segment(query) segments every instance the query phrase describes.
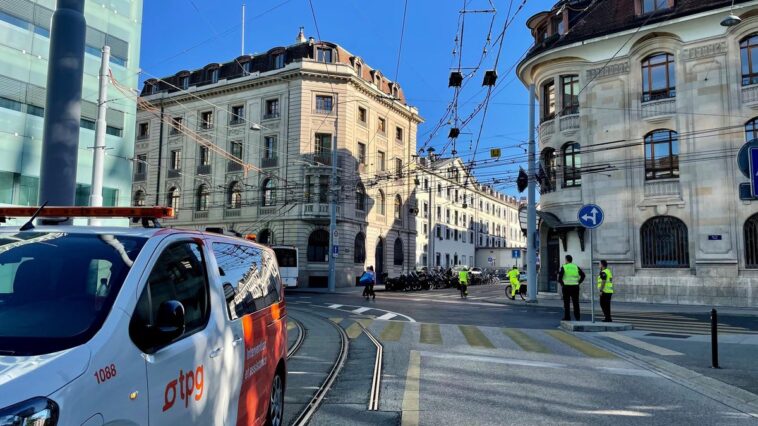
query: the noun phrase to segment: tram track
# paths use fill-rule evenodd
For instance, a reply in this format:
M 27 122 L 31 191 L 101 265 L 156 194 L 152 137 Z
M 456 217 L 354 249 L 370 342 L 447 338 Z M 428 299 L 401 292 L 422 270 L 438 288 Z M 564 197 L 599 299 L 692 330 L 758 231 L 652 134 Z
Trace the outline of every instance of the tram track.
M 300 321 L 291 317 L 287 319 L 292 322 L 295 326 L 298 331 L 298 336 L 295 342 L 288 348 L 287 357 L 288 360 L 297 353 L 305 339 L 306 335 L 306 330 Z

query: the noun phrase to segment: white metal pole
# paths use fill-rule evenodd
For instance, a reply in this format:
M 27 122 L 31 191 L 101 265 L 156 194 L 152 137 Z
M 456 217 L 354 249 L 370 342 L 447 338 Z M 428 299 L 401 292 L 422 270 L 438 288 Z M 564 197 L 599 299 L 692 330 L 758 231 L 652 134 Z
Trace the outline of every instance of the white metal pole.
M 536 200 L 535 155 L 536 148 L 535 135 L 535 85 L 531 84 L 529 88 L 529 130 L 528 153 L 528 194 L 527 217 L 527 284 L 528 302 L 533 303 L 537 303 L 537 298 L 536 249 Z
M 103 46 L 102 51 L 102 59 L 99 76 L 99 87 L 98 110 L 95 133 L 96 134 L 95 143 L 93 150 L 93 164 L 91 188 L 90 201 L 90 205 L 94 207 L 100 207 L 103 203 L 102 190 L 103 192 L 103 182 L 105 147 L 105 139 L 107 123 L 106 120 L 107 102 L 108 68 L 110 53 L 110 46 Z M 99 218 L 90 218 L 88 222 L 90 226 L 99 226 L 101 222 Z
M 595 320 L 595 293 L 594 288 L 595 288 L 593 268 L 594 264 L 594 260 L 593 245 L 592 247 L 593 240 L 592 236 L 594 232 L 592 229 L 588 229 L 589 236 L 589 240 L 590 262 L 590 276 L 589 278 L 591 290 L 591 320 L 594 324 Z
M 241 46 L 241 56 L 245 54 L 245 9 L 246 7 L 244 2 L 242 5 L 242 19 Z
M 329 248 L 328 291 L 331 292 L 336 292 L 336 261 L 337 239 L 335 234 L 337 233 L 337 201 L 338 197 L 337 178 L 337 138 L 338 122 L 339 118 L 338 113 L 338 100 L 335 96 L 334 106 L 335 116 L 335 134 L 332 140 L 331 152 L 332 166 L 331 174 L 330 209 L 329 244 Z

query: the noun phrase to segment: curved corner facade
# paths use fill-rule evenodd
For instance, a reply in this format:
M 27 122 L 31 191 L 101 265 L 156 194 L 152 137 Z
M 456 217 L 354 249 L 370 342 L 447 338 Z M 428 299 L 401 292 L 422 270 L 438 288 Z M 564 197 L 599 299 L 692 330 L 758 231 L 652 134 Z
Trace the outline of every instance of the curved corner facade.
M 578 265 L 587 271 L 601 259 L 607 259 L 614 273 L 615 300 L 758 307 L 758 200 L 750 196 L 749 178 L 738 166 L 738 151 L 758 136 L 758 1 L 737 1 L 732 12 L 743 20 L 730 28 L 719 24 L 730 12 L 731 1 L 705 1 L 670 0 L 666 2 L 616 0 L 599 3 L 560 1 L 551 12 L 535 15 L 528 23 L 535 37 L 535 45 L 516 71 L 524 85 L 535 85 L 539 103 L 540 259 L 539 290 L 556 291 L 556 274 L 565 255 L 570 253 Z M 577 213 L 581 205 L 590 203 L 598 204 L 605 212 L 605 222 L 591 234 L 578 223 Z M 659 10 L 643 10 L 651 4 Z

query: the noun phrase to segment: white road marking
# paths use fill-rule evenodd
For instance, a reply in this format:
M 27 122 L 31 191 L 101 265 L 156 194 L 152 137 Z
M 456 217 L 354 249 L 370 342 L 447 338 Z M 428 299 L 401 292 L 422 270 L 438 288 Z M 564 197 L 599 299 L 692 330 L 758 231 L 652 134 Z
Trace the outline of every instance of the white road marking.
M 375 319 L 380 320 L 388 320 L 393 318 L 397 316 L 396 314 L 392 313 L 387 313 L 385 314 L 380 316 Z
M 358 314 L 371 310 L 372 308 L 365 307 L 361 307 L 361 308 L 356 309 L 351 312 Z
M 393 314 L 393 318 L 397 317 L 401 317 L 405 319 L 409 322 L 416 322 L 416 320 L 406 315 L 399 313 L 377 308 L 371 307 L 362 307 L 350 305 L 332 304 L 324 307 L 350 313 L 359 314 L 371 310 L 382 312 L 384 312 L 383 317 L 389 314 Z
M 337 304 L 333 304 L 327 307 L 330 307 L 328 308 L 334 309 L 338 309 L 344 305 Z
M 666 356 L 679 356 L 684 354 L 672 350 L 648 343 L 622 334 L 612 332 L 610 333 L 601 333 L 603 335 L 616 340 L 659 355 Z

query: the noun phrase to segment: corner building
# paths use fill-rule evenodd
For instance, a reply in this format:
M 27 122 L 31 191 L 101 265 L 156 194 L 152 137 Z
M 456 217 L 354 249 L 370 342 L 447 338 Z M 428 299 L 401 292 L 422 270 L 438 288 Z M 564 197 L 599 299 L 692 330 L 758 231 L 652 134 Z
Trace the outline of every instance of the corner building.
M 733 13 L 741 18 L 740 24 L 726 27 L 719 24 L 730 12 L 731 1 L 701 0 L 613 0 L 605 1 L 560 1 L 552 9 L 529 18 L 528 25 L 536 42 L 518 68 L 518 76 L 526 86 L 535 85 L 539 103 L 539 132 L 541 200 L 539 236 L 541 266 L 539 274 L 540 291 L 557 291 L 556 274 L 565 254 L 572 254 L 577 264 L 589 272 L 591 261 L 608 260 L 613 271 L 616 293 L 613 300 L 756 307 L 758 298 L 758 201 L 749 196 L 748 180 L 737 166 L 738 150 L 758 135 L 758 1 L 735 1 Z M 577 213 L 581 204 L 597 203 L 605 212 L 605 221 L 591 236 L 578 224 Z
M 373 264 L 377 272 L 395 276 L 414 268 L 415 239 L 415 191 L 409 172 L 411 156 L 415 151 L 416 129 L 421 120 L 416 109 L 406 104 L 402 88 L 362 60 L 334 43 L 305 38 L 301 31 L 293 45 L 272 48 L 264 54 L 242 56 L 225 63 L 214 63 L 197 70 L 181 70 L 172 76 L 145 81 L 137 121 L 136 162 L 132 195 L 134 205 L 169 205 L 177 211 L 177 218 L 165 221 L 165 226 L 199 229 L 218 227 L 243 233 L 255 233 L 260 243 L 297 246 L 299 253 L 299 287 L 326 287 L 328 274 L 330 197 L 337 196 L 337 287 L 354 286 L 365 267 Z M 331 187 L 332 149 L 337 146 L 339 186 Z

